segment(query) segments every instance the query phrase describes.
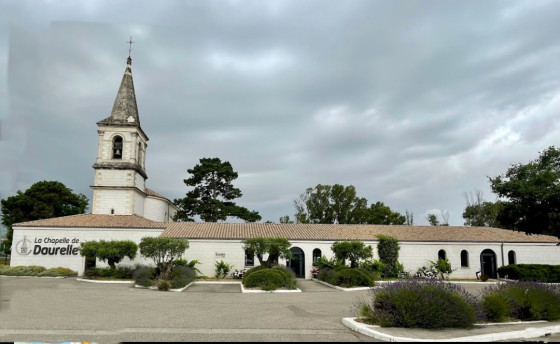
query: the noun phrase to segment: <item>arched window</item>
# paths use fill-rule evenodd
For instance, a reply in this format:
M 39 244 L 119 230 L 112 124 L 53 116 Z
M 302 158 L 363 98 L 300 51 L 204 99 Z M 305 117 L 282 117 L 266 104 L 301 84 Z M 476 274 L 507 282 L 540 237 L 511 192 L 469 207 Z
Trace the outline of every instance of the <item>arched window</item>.
M 446 260 L 447 256 L 446 258 L 446 251 L 444 250 L 439 250 L 438 255 L 438 259 Z
M 313 250 L 313 262 L 317 262 L 321 258 L 322 254 L 321 250 L 317 248 Z
M 469 267 L 469 265 L 468 252 L 466 250 L 462 250 L 461 253 L 461 267 Z
M 508 265 L 517 264 L 516 259 L 516 255 L 515 251 L 511 250 L 508 253 Z
M 116 159 L 122 159 L 123 140 L 122 137 L 118 136 L 115 136 L 114 140 L 113 138 L 113 158 Z

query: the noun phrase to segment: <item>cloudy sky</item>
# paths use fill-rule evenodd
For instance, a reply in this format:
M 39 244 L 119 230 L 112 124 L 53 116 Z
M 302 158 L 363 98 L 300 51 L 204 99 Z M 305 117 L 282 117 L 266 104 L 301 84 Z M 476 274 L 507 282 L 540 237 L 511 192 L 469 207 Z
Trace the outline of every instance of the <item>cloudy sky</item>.
M 147 153 L 147 186 L 172 199 L 185 196 L 187 172 L 203 157 L 218 157 L 231 163 L 240 176 L 234 184 L 244 192 L 238 204 L 260 212 L 264 221 L 295 214 L 293 202 L 308 187 L 323 184 L 355 185 L 358 195 L 372 202 L 381 201 L 397 212 L 413 212 L 415 225 L 427 224 L 426 214 L 448 210 L 450 225 L 463 225 L 464 193 L 482 189 L 486 200 L 495 201 L 487 179 L 502 174 L 513 164 L 534 160 L 547 146 L 560 146 L 560 1 L 164 1 L 27 1 L 5 0 L 0 2 L 0 198 L 4 199 L 40 180 L 57 180 L 90 198 L 97 147 L 97 121 L 109 116 L 126 63 L 129 36 L 133 37 L 132 68 L 142 127 L 149 137 Z

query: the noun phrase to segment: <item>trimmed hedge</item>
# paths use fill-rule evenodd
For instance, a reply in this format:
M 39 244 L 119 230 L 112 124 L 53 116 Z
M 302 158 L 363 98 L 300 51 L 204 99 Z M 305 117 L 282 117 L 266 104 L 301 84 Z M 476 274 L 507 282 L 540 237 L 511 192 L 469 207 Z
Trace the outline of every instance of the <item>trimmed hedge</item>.
M 521 264 L 513 265 L 513 264 L 498 268 L 498 272 L 500 277 L 516 280 L 525 281 L 560 283 L 560 265 L 529 264 Z
M 317 278 L 322 281 L 334 285 L 347 288 L 361 286 L 365 286 L 369 287 L 374 286 L 374 281 L 371 275 L 368 274 L 361 270 L 346 267 L 334 270 L 328 269 L 320 272 Z
M 406 280 L 390 284 L 373 291 L 372 303 L 363 303 L 360 308 L 360 314 L 366 322 L 386 327 L 425 328 L 468 328 L 473 326 L 475 322 L 484 320 L 485 316 L 478 300 L 458 285 L 432 280 Z
M 294 273 L 290 270 L 286 268 L 278 266 L 269 269 L 263 266 L 259 266 L 246 271 L 243 277 L 243 285 L 248 288 L 259 287 L 264 290 L 273 290 L 284 287 L 290 289 L 296 289 L 296 282 Z

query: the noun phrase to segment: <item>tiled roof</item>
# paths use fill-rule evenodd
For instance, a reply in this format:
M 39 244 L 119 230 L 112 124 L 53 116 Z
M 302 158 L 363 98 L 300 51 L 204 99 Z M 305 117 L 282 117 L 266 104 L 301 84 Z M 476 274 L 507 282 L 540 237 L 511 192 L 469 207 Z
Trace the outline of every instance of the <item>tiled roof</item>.
M 169 201 L 170 203 L 171 201 L 169 199 L 162 195 L 158 193 L 151 189 L 147 188 L 145 188 L 145 191 L 148 196 L 151 196 L 161 198 Z
M 112 215 L 90 214 L 81 214 L 69 216 L 24 222 L 15 224 L 12 226 L 19 227 L 74 227 L 78 228 L 83 227 L 91 227 L 98 228 L 102 227 L 107 228 L 151 228 L 155 229 L 159 228 L 163 229 L 166 228 L 167 223 L 153 221 L 137 215 Z
M 541 242 L 559 242 L 558 238 L 552 236 L 538 235 L 526 235 L 525 233 L 495 228 L 483 227 L 428 226 L 400 226 L 366 225 L 290 224 L 242 223 L 214 223 L 192 222 L 172 222 L 167 224 L 167 229 L 160 235 L 164 237 L 171 237 L 195 239 L 243 239 L 257 237 L 285 237 L 291 240 L 370 240 L 376 241 L 379 234 L 392 236 L 401 241 L 439 242 L 528 242 L 532 243 Z

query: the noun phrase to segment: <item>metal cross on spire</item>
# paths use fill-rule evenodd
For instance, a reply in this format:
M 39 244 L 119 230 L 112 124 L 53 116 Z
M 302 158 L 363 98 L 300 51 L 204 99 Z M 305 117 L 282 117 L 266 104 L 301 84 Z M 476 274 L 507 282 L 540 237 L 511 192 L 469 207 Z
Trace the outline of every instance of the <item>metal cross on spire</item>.
M 132 38 L 131 35 L 129 40 L 130 41 L 124 42 L 129 44 L 129 57 L 130 57 L 132 49 L 132 44 L 136 42 L 132 41 Z

